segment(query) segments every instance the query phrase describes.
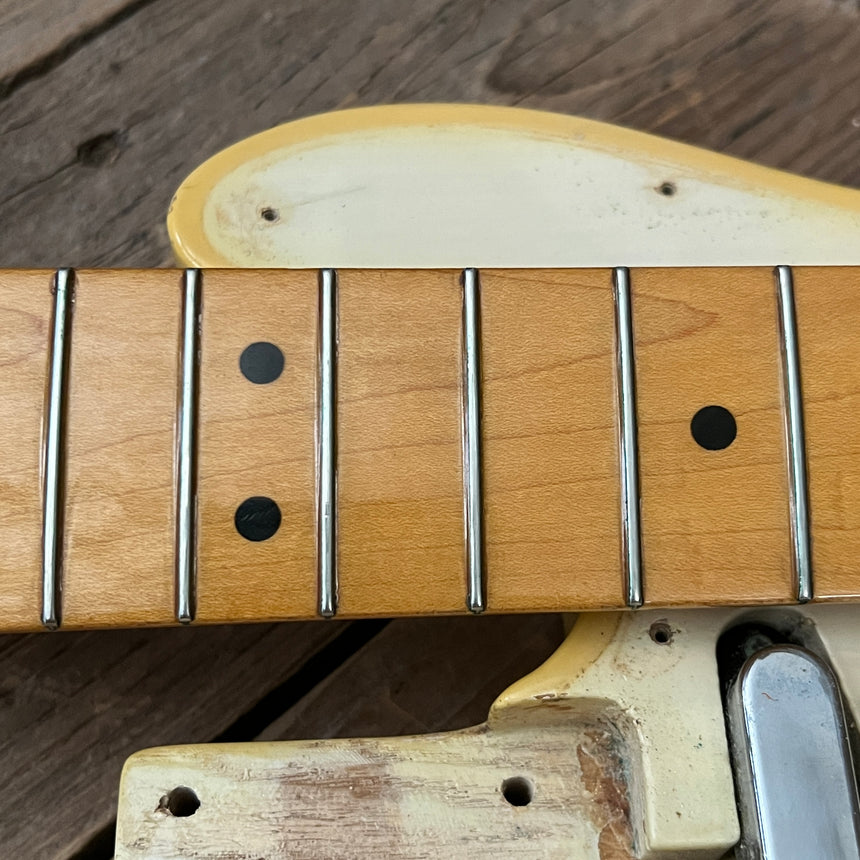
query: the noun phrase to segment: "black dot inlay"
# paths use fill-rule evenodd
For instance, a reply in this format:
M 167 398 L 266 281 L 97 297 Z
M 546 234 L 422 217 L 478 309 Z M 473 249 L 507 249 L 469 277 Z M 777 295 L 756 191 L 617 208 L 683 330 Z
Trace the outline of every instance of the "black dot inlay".
M 691 432 L 694 439 L 700 446 L 708 450 L 721 450 L 727 448 L 735 439 L 737 435 L 737 427 L 735 419 L 731 412 L 722 406 L 710 405 L 699 410 L 694 416 L 691 422 Z
M 239 363 L 242 374 L 251 382 L 257 384 L 267 384 L 276 380 L 283 372 L 285 361 L 282 351 L 274 344 L 262 341 L 253 343 L 246 347 L 241 354 Z
M 235 526 L 239 534 L 250 541 L 257 542 L 264 541 L 272 537 L 277 531 L 281 523 L 281 513 L 277 504 L 271 498 L 259 496 L 249 498 L 240 504 L 236 511 L 234 519 Z

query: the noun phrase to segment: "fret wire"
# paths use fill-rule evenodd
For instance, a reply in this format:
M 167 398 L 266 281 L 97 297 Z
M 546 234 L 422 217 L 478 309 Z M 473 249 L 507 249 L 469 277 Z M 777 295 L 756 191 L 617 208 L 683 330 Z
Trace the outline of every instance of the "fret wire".
M 189 623 L 194 620 L 196 609 L 196 522 L 197 506 L 196 483 L 196 444 L 198 401 L 200 334 L 200 321 L 202 302 L 202 273 L 197 269 L 186 269 L 183 275 L 183 288 L 180 369 L 180 393 L 178 409 L 177 472 L 176 573 L 176 618 L 181 623 Z
M 319 596 L 318 613 L 324 617 L 332 617 L 337 613 L 338 591 L 337 568 L 337 483 L 336 460 L 336 389 L 337 367 L 337 272 L 333 269 L 321 269 L 319 275 L 320 292 L 319 399 L 318 432 L 318 505 L 317 519 L 318 539 L 318 584 Z
M 464 437 L 463 446 L 465 489 L 465 517 L 467 564 L 467 608 L 476 615 L 486 610 L 486 587 L 484 571 L 480 433 L 480 285 L 478 271 L 473 268 L 463 270 L 463 348 L 464 400 Z
M 631 291 L 629 270 L 625 267 L 618 267 L 613 270 L 613 279 L 615 298 L 620 441 L 623 562 L 625 577 L 626 603 L 629 608 L 638 608 L 644 603 L 644 592 L 641 557 L 641 536 L 635 370 Z
M 68 356 L 70 341 L 70 326 L 75 278 L 74 269 L 63 268 L 56 271 L 54 279 L 54 296 L 53 319 L 50 352 L 46 425 L 43 454 L 44 482 L 42 543 L 42 624 L 51 631 L 60 627 L 61 619 L 63 537 L 64 475 L 63 455 L 68 375 Z
M 790 513 L 793 550 L 793 563 L 797 601 L 802 604 L 813 599 L 813 584 L 808 496 L 801 380 L 792 270 L 790 266 L 781 265 L 775 269 L 778 303 L 786 430 L 786 436 L 788 444 Z

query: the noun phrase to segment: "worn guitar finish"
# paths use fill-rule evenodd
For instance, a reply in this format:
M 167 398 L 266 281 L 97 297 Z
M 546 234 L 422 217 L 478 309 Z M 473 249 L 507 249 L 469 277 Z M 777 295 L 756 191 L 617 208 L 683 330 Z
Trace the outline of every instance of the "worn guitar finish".
M 476 273 L 480 323 L 472 332 L 480 359 L 480 483 L 474 486 L 463 463 L 468 450 L 463 276 L 460 270 L 342 270 L 333 274 L 337 345 L 332 355 L 336 386 L 322 387 L 320 276 L 316 270 L 205 270 L 198 279 L 200 317 L 192 356 L 182 358 L 181 338 L 189 310 L 181 271 L 80 271 L 70 278 L 60 442 L 55 596 L 64 628 L 177 623 L 177 545 L 184 530 L 193 554 L 188 598 L 196 622 L 315 618 L 326 575 L 335 585 L 333 611 L 346 617 L 467 612 L 470 575 L 477 576 L 488 611 L 559 611 L 625 607 L 638 563 L 643 600 L 648 606 L 789 603 L 801 596 L 805 563 L 802 529 L 809 529 L 815 600 L 851 600 L 860 594 L 854 563 L 860 540 L 860 431 L 856 426 L 860 370 L 854 356 L 860 317 L 860 269 L 801 267 L 790 273 L 802 385 L 791 393 L 780 290 L 772 268 L 631 269 L 628 274 L 633 353 L 621 356 L 618 275 L 610 269 L 482 270 Z M 55 298 L 51 272 L 0 272 L 0 329 L 9 333 L 0 370 L 0 410 L 5 471 L 0 519 L 0 624 L 6 630 L 36 629 L 43 609 L 43 525 L 52 454 L 45 444 L 52 423 L 46 409 Z M 329 396 L 336 418 L 333 565 L 321 562 L 321 404 Z M 194 471 L 190 528 L 186 530 L 178 506 L 181 415 L 190 415 Z M 479 553 L 469 558 L 464 501 L 472 492 L 483 504 Z M 805 417 L 805 457 L 792 461 L 791 396 Z M 192 400 L 181 398 L 182 364 L 190 361 L 198 384 Z M 628 362 L 635 379 L 635 400 L 619 386 L 619 361 Z M 625 408 L 635 419 L 639 434 L 622 443 Z M 798 518 L 798 503 L 809 497 L 809 519 Z M 626 467 L 639 454 L 632 486 Z

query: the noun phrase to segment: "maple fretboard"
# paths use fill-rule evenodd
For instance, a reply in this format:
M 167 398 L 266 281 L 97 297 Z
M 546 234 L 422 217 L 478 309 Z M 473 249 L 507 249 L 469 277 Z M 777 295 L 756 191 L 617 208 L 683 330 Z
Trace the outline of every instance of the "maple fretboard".
M 0 271 L 0 542 L 0 630 L 134 625 L 469 612 L 567 611 L 638 606 L 792 603 L 800 599 L 852 599 L 860 595 L 860 360 L 860 269 L 810 268 L 463 270 L 116 270 Z

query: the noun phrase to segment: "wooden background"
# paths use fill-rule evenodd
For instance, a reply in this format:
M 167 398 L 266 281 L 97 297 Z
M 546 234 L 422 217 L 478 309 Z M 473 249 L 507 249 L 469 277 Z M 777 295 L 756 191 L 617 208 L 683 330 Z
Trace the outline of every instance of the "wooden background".
M 219 149 L 249 134 L 293 118 L 346 106 L 408 101 L 472 101 L 546 108 L 612 121 L 829 180 L 860 186 L 860 3 L 856 0 L 736 0 L 695 4 L 687 0 L 422 0 L 253 2 L 249 0 L 0 0 L 0 266 L 162 266 L 171 263 L 163 219 L 172 193 L 185 174 Z M 178 742 L 400 733 L 459 727 L 481 720 L 496 693 L 549 654 L 562 635 L 558 617 L 501 617 L 28 636 L 0 638 L 0 768 L 5 796 L 0 815 L 0 856 L 20 858 L 109 858 L 119 770 L 126 755 L 142 747 Z

